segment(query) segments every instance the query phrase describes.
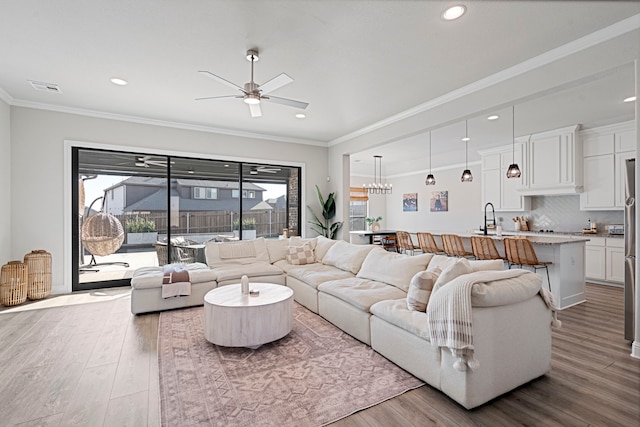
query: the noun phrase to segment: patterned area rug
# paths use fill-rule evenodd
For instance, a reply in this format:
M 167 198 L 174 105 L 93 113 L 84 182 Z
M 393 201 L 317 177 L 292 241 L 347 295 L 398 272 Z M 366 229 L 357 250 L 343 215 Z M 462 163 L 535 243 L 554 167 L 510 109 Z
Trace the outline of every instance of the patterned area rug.
M 418 387 L 422 382 L 322 318 L 296 303 L 292 331 L 288 336 L 254 350 L 243 348 L 227 348 L 214 345 L 205 340 L 203 333 L 204 316 L 202 307 L 162 312 L 160 316 L 158 346 L 162 426 L 317 426 L 329 423 Z

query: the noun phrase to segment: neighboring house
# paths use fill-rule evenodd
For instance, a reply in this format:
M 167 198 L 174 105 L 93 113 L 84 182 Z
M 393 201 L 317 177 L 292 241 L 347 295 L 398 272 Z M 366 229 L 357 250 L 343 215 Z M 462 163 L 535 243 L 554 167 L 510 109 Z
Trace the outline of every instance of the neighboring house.
M 172 210 L 193 212 L 200 211 L 238 211 L 240 191 L 238 182 L 182 179 L 172 179 L 170 189 Z M 166 180 L 161 178 L 137 177 L 131 177 L 105 189 L 105 212 L 115 215 L 160 212 L 166 211 L 167 201 L 167 195 Z M 242 210 L 248 210 L 263 201 L 263 193 L 265 189 L 257 185 L 244 182 L 242 188 Z M 278 202 L 270 203 L 274 207 L 281 204 L 284 206 L 284 200 L 273 199 Z

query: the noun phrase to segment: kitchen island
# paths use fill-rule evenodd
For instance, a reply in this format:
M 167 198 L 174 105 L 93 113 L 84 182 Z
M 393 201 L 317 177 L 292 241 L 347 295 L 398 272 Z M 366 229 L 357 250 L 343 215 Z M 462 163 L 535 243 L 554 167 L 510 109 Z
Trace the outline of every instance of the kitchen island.
M 487 235 L 494 239 L 497 248 L 501 256 L 505 254 L 503 241 L 505 237 L 517 237 L 526 238 L 533 244 L 539 261 L 549 261 L 553 263 L 549 266 L 549 277 L 551 284 L 551 289 L 556 307 L 561 310 L 586 301 L 585 284 L 585 244 L 590 238 L 579 235 L 574 236 L 566 235 L 531 235 L 523 236 L 516 233 L 505 233 L 500 238 L 494 234 Z M 471 251 L 470 237 L 480 233 L 453 233 L 461 236 L 467 249 Z M 543 280 L 543 286 L 549 289 L 549 285 L 545 271 L 537 270 Z M 434 236 L 438 237 L 446 232 L 431 232 Z

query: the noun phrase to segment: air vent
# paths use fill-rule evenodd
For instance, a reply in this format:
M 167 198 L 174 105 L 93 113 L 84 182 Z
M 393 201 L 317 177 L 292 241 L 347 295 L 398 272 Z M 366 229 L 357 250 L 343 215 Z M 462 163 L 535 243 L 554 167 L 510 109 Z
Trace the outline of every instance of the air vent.
M 29 82 L 33 88 L 37 90 L 42 91 L 57 93 L 62 93 L 62 91 L 58 85 L 50 83 L 47 83 L 29 80 Z

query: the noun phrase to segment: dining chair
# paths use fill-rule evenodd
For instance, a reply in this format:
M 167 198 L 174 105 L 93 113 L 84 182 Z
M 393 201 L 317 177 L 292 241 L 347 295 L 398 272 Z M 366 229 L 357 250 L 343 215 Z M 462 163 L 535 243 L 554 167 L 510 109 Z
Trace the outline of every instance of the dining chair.
M 443 243 L 443 247 L 445 254 L 449 256 L 462 257 L 473 257 L 473 253 L 466 250 L 463 244 L 462 240 L 460 236 L 456 234 L 444 234 L 440 237 L 442 237 Z
M 471 243 L 473 255 L 479 260 L 488 260 L 503 259 L 499 253 L 497 249 L 493 238 L 485 236 L 471 236 Z
M 396 231 L 397 244 L 399 249 L 399 252 L 412 255 L 416 252 L 415 251 L 420 249 L 420 247 L 414 244 L 409 233 L 405 231 Z
M 505 253 L 510 269 L 512 265 L 517 265 L 521 267 L 526 266 L 532 267 L 535 273 L 539 269 L 545 268 L 547 276 L 547 282 L 549 286 L 549 291 L 551 291 L 551 287 L 548 266 L 553 263 L 549 261 L 542 261 L 538 260 L 536 253 L 532 244 L 527 238 L 504 238 Z
M 382 248 L 388 251 L 393 252 L 398 252 L 398 248 L 396 235 L 387 235 L 382 237 L 381 242 Z
M 416 235 L 417 235 L 418 245 L 423 253 L 428 253 L 441 254 L 445 251 L 438 246 L 432 233 L 426 232 L 417 232 Z

